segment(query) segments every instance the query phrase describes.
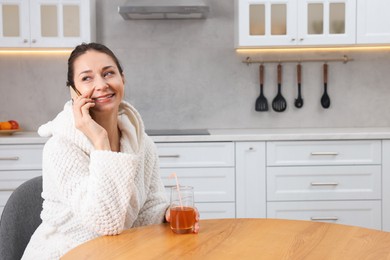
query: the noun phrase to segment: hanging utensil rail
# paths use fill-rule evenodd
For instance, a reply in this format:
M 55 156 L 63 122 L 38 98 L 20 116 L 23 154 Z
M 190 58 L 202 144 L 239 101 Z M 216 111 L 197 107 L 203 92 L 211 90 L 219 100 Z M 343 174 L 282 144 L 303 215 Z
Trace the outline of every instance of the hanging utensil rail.
M 312 62 L 325 62 L 323 63 L 330 62 L 342 62 L 345 64 L 350 61 L 353 61 L 353 59 L 348 57 L 349 56 L 345 55 L 341 58 L 333 58 L 313 59 L 283 59 L 263 60 L 255 60 L 249 57 L 249 56 L 243 61 L 242 62 L 247 64 L 248 65 L 252 63 L 262 63 L 260 64 L 267 63 L 286 63 L 291 62 L 295 63 Z

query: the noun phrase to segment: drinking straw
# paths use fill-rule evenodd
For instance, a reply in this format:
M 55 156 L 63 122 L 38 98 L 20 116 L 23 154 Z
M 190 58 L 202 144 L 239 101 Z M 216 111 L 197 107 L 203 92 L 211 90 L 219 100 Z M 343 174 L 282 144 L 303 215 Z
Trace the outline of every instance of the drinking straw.
M 183 205 L 180 191 L 180 188 L 177 176 L 175 172 L 173 172 L 169 177 L 169 178 L 173 178 L 174 176 L 176 183 L 176 185 L 178 193 L 180 205 L 181 209 L 183 209 Z

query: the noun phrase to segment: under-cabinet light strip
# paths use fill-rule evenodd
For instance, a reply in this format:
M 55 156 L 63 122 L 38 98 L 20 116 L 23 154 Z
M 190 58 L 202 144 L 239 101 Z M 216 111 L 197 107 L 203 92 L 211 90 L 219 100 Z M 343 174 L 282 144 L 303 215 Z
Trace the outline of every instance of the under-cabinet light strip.
M 15 49 L 0 49 L 0 55 L 11 55 L 26 54 L 30 55 L 31 53 L 32 55 L 39 54 L 37 55 L 46 54 L 64 54 L 68 55 L 70 54 L 72 50 L 70 49 L 55 49 L 49 50 L 51 49 L 37 50 L 29 50 L 23 49 L 19 50 Z
M 257 60 L 253 60 L 249 57 L 248 57 L 243 61 L 241 62 L 248 64 L 248 65 L 252 63 L 285 63 L 292 62 L 296 63 L 311 62 L 341 62 L 346 63 L 350 61 L 353 61 L 353 59 L 348 57 L 349 56 L 345 55 L 341 58 L 332 58 L 312 59 L 283 59 Z
M 280 48 L 237 48 L 236 51 L 238 53 L 262 53 L 279 52 L 277 53 L 284 52 L 293 52 L 322 51 L 326 52 L 339 51 L 386 51 L 390 50 L 390 46 L 357 46 L 355 47 L 304 47 Z

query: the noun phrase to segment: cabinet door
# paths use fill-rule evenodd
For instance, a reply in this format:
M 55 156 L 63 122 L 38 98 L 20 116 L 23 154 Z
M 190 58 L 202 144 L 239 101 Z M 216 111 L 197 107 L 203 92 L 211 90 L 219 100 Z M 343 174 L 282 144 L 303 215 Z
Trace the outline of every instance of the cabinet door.
M 365 227 L 381 230 L 381 200 L 373 200 L 371 201 L 312 201 L 290 202 L 269 202 L 267 205 L 267 218 L 274 218 L 298 220 L 309 220 L 323 222 L 327 222 Z
M 170 187 L 175 186 L 176 184 L 175 179 L 170 179 L 169 176 L 174 172 L 175 172 L 181 185 L 192 186 L 194 187 L 194 196 L 195 202 L 235 202 L 235 190 L 234 183 L 235 179 L 234 168 L 161 168 L 160 172 L 162 180 L 167 189 L 167 195 L 170 196 Z
M 29 33 L 29 2 L 25 0 L 0 0 L 0 47 L 29 47 L 30 42 L 29 41 L 30 36 Z
M 359 166 L 326 166 L 282 167 L 269 167 L 267 170 L 267 197 L 268 201 L 320 200 L 354 200 L 381 199 L 381 165 L 361 165 Z
M 390 7 L 390 1 L 386 0 L 357 0 L 357 44 L 380 43 L 390 43 L 390 17 L 389 13 Z
M 265 142 L 236 142 L 236 200 L 237 218 L 264 218 L 266 215 L 266 181 Z
M 235 204 L 233 203 L 195 203 L 195 205 L 199 211 L 200 217 L 201 220 L 208 219 L 220 219 L 231 218 L 235 218 Z
M 383 214 L 382 212 L 383 230 L 389 232 L 390 232 L 390 177 L 390 140 L 384 140 L 382 141 L 383 145 L 383 150 L 382 156 L 383 160 L 382 169 L 382 200 Z
M 215 167 L 234 167 L 234 143 L 230 142 L 187 142 L 185 143 L 158 143 L 157 147 L 159 155 L 160 167 L 163 168 L 182 168 Z
M 236 28 L 236 47 L 271 46 L 295 45 L 297 41 L 296 42 L 297 31 L 296 0 L 236 0 L 235 10 Z
M 356 4 L 355 0 L 299 0 L 298 9 L 298 43 L 304 45 L 324 45 L 347 44 L 355 44 L 356 26 L 355 20 L 356 14 Z
M 90 17 L 95 15 L 90 12 L 90 1 L 63 0 L 59 1 L 55 0 L 30 0 L 31 32 L 31 47 L 72 47 L 83 42 L 87 42 L 91 41 L 91 22 Z
M 346 140 L 342 141 L 276 141 L 267 143 L 267 166 L 284 166 L 335 165 L 368 165 L 381 164 L 381 142 L 377 140 Z

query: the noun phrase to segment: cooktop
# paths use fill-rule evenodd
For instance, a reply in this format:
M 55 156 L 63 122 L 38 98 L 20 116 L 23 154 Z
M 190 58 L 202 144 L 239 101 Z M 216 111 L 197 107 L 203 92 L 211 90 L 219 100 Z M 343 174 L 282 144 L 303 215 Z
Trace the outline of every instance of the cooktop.
M 149 136 L 158 136 L 177 135 L 210 135 L 210 134 L 207 129 L 150 129 L 145 131 Z

